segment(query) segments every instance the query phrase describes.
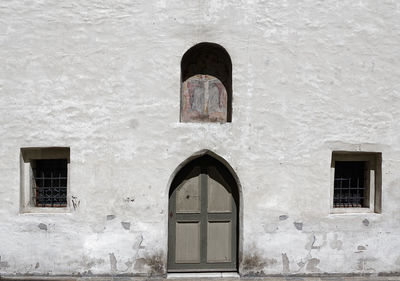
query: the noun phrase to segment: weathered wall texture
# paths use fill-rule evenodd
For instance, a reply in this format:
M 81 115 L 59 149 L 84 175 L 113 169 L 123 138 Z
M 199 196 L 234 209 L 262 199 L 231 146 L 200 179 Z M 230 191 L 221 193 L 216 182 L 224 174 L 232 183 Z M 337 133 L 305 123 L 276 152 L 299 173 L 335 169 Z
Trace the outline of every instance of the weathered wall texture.
M 130 0 L 102 1 L 9 1 L 0 2 L 0 274 L 162 274 L 166 271 L 168 187 L 173 172 L 179 164 L 199 150 L 208 149 L 223 157 L 233 168 L 239 177 L 242 195 L 240 225 L 241 257 L 240 274 L 361 273 L 400 272 L 400 22 L 400 3 L 394 0 L 376 1 L 165 1 L 134 1 Z M 204 41 L 219 43 L 230 53 L 233 65 L 233 87 L 232 122 L 224 124 L 179 123 L 180 89 L 180 60 L 185 51 L 195 44 Z M 20 214 L 20 148 L 32 146 L 67 146 L 71 148 L 70 180 L 71 212 L 63 214 Z M 382 152 L 382 214 L 329 215 L 331 150 L 368 151 Z

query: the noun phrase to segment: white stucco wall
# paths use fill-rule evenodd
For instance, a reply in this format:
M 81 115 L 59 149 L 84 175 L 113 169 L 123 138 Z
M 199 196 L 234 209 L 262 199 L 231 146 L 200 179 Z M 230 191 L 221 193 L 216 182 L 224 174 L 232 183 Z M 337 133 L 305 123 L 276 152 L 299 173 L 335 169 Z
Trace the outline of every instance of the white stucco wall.
M 400 3 L 394 0 L 376 1 L 146 1 L 117 0 L 113 1 L 11 1 L 0 2 L 0 270 L 0 274 L 158 274 L 166 271 L 167 243 L 168 183 L 175 168 L 194 153 L 207 148 L 226 160 L 238 175 L 242 189 L 240 233 L 242 263 L 239 270 L 243 274 L 363 273 L 400 272 L 400 31 Z M 185 51 L 198 42 L 217 42 L 229 52 L 233 65 L 233 102 L 232 124 L 179 124 L 180 60 Z M 20 214 L 20 147 L 70 146 L 70 193 L 78 207 L 65 214 Z M 333 150 L 382 152 L 382 214 L 329 215 L 331 154 Z M 303 224 L 301 231 L 295 227 L 294 222 Z

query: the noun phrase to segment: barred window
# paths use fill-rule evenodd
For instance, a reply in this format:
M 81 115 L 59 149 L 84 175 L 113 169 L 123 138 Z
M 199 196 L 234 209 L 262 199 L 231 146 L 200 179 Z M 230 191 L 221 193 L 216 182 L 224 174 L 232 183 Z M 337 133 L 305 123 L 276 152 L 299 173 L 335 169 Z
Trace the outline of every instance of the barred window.
M 380 212 L 381 192 L 381 153 L 361 152 L 333 152 L 332 157 L 332 169 L 333 177 L 331 210 L 333 213 L 348 212 Z
M 31 147 L 29 148 L 21 148 L 21 212 L 63 212 L 68 211 L 69 166 L 70 158 L 70 148 L 66 147 Z
M 334 193 L 334 208 L 346 207 L 368 207 L 369 202 L 366 199 L 368 198 L 367 193 L 368 189 L 366 175 L 368 172 L 367 170 L 366 172 L 367 162 L 361 161 L 336 161 L 335 166 Z
M 32 201 L 34 206 L 39 207 L 65 207 L 67 204 L 67 159 L 44 159 L 42 160 L 33 160 L 31 164 L 33 172 L 32 175 Z

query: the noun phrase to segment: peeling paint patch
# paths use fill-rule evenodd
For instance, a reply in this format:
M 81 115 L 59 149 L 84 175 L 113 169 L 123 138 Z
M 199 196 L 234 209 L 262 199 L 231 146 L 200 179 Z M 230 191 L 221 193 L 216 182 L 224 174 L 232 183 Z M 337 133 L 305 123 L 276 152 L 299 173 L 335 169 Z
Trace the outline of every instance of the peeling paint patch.
M 46 224 L 41 223 L 38 225 L 39 229 L 47 231 L 48 229 Z
M 127 230 L 130 230 L 131 223 L 129 222 L 121 222 L 122 227 Z
M 143 258 L 138 258 L 140 259 L 136 259 L 134 266 L 134 269 L 140 272 L 143 271 L 146 264 L 146 260 Z
M 114 273 L 117 271 L 117 261 L 115 256 L 114 253 L 109 253 L 110 263 L 111 272 Z
M 279 218 L 280 222 L 281 221 L 288 219 L 289 216 L 287 215 L 280 215 Z
M 297 263 L 298 267 L 299 267 L 298 271 L 299 271 L 305 266 L 305 262 L 301 261 Z
M 357 270 L 364 272 L 367 271 L 374 271 L 376 270 L 372 267 L 370 265 L 371 261 L 372 262 L 377 260 L 374 258 L 368 257 L 366 258 L 362 258 L 358 259 L 357 266 Z
M 114 219 L 117 217 L 114 215 L 107 215 L 107 220 L 109 221 Z
M 104 259 L 100 259 L 92 258 L 87 256 L 83 256 L 82 258 L 82 262 L 81 260 L 80 265 L 87 271 L 89 270 L 96 265 L 100 264 L 104 264 L 105 262 L 105 260 Z
M 124 197 L 124 202 L 129 203 L 131 203 L 135 201 L 135 198 L 133 197 L 126 197 L 125 199 Z
M 369 226 L 369 222 L 370 224 L 369 220 L 365 219 L 362 221 L 362 222 L 364 226 Z
M 289 260 L 286 253 L 282 253 L 282 259 L 283 273 L 289 273 L 290 271 Z
M 296 229 L 298 230 L 302 230 L 303 226 L 303 223 L 301 222 L 295 222 L 293 223 Z
M 85 270 L 82 274 L 82 275 L 87 276 L 93 275 L 92 271 L 90 270 L 86 271 Z M 79 271 L 78 274 L 79 276 Z
M 316 258 L 311 258 L 308 262 L 306 268 L 307 271 L 314 272 L 319 272 L 320 270 L 317 266 L 320 262 L 320 260 Z
M 5 268 L 9 267 L 9 265 L 7 261 L 2 261 L 1 259 L 1 255 L 0 258 L 0 268 Z
M 336 234 L 335 233 L 334 238 L 330 243 L 330 246 L 332 249 L 341 250 L 343 245 L 343 242 L 342 241 L 338 239 L 338 235 Z
M 366 247 L 365 247 L 361 245 L 360 244 L 357 248 L 357 250 L 362 251 L 366 250 Z
M 126 267 L 127 266 L 126 270 L 130 269 L 132 267 L 133 263 L 132 261 L 128 261 L 126 262 L 125 263 Z
M 262 224 L 263 228 L 266 233 L 271 233 L 276 232 L 279 228 L 272 224 L 268 223 L 264 224 Z

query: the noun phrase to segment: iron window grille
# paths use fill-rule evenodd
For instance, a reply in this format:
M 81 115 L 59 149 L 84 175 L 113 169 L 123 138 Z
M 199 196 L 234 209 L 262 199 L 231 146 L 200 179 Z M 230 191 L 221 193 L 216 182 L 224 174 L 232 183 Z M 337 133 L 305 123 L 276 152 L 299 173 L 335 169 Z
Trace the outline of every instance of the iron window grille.
M 353 208 L 368 207 L 367 197 L 367 193 L 368 189 L 366 185 L 368 181 L 365 178 L 365 172 L 366 162 L 362 161 L 336 161 L 335 166 L 334 191 L 334 208 Z
M 35 207 L 67 207 L 67 159 L 42 159 L 40 160 L 34 160 L 32 164 L 32 202 Z

